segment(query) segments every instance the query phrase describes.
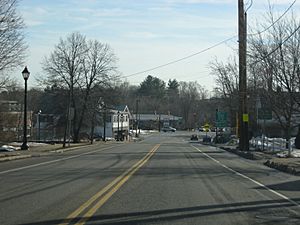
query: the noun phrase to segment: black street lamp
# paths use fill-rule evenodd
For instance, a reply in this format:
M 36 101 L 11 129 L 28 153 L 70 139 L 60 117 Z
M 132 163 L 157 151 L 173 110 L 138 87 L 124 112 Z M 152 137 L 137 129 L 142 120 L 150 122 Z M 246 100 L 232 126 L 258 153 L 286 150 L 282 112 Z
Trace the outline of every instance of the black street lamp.
M 43 111 L 39 110 L 38 115 L 38 141 L 42 140 L 40 138 L 41 128 L 40 124 L 42 123 L 40 123 L 41 113 Z
M 23 144 L 21 146 L 21 150 L 28 150 L 29 147 L 27 143 L 27 81 L 29 77 L 30 73 L 27 68 L 26 66 L 22 72 L 22 75 L 24 79 L 25 83 L 24 101 L 24 115 L 23 132 Z
M 121 135 L 121 141 L 123 141 L 123 124 L 124 116 L 122 112 L 121 117 L 121 133 L 120 131 Z
M 103 133 L 103 141 L 106 142 L 106 113 L 107 115 L 106 106 L 104 102 L 103 103 L 103 107 L 104 113 L 103 118 L 104 122 Z
M 117 127 L 117 141 L 119 141 L 120 136 L 119 135 L 120 130 L 119 132 L 120 125 L 119 127 L 120 116 L 120 112 L 118 110 L 117 114 L 117 118 L 118 122 Z

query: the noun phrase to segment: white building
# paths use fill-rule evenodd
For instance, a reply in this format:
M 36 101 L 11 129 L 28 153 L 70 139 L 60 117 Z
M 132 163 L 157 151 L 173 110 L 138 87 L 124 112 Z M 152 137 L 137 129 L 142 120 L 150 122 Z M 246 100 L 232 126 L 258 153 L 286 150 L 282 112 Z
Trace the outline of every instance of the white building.
M 113 138 L 116 140 L 128 140 L 131 114 L 127 106 L 119 106 L 114 109 L 106 109 L 106 116 L 106 120 L 103 124 L 102 126 L 96 126 L 94 132 L 95 134 L 99 134 L 103 137 L 109 138 Z M 104 124 L 105 126 L 105 132 L 104 129 Z M 104 116 L 104 111 L 103 114 Z

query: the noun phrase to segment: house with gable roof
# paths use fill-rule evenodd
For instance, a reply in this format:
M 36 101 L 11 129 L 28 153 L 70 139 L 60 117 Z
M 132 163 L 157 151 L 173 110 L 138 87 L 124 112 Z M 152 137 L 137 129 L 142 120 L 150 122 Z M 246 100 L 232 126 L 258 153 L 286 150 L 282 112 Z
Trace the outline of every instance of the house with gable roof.
M 130 124 L 131 114 L 129 109 L 127 105 L 123 106 L 117 106 L 113 108 L 109 109 L 106 108 L 102 109 L 102 113 L 103 121 L 102 125 L 96 126 L 94 132 L 94 133 L 99 135 L 103 137 L 104 137 L 105 134 L 106 139 L 113 138 L 120 141 L 124 140 L 128 140 Z

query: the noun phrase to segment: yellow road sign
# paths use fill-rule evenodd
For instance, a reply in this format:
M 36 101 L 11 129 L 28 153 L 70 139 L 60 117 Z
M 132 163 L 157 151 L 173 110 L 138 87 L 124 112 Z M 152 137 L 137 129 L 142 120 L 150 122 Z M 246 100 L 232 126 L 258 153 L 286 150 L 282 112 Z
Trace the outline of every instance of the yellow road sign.
M 249 115 L 247 114 L 243 114 L 243 122 L 249 122 Z

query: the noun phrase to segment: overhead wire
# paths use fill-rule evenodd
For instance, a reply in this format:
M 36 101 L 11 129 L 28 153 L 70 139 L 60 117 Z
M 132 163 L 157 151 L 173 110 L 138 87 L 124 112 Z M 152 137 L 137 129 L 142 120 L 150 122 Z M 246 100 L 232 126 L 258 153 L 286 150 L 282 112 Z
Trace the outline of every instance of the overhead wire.
M 182 61 L 200 54 L 210 50 L 229 41 L 238 36 L 234 36 L 229 38 L 217 43 L 217 44 L 211 46 L 200 51 L 189 55 L 176 60 L 171 61 L 167 63 L 154 67 L 151 68 L 146 70 L 135 73 L 129 75 L 123 76 L 121 77 L 125 78 L 138 75 L 144 73 L 152 71 L 160 68 L 165 67 L 169 65 L 174 64 L 178 62 Z
M 262 58 L 250 64 L 252 66 L 258 63 L 267 58 L 272 54 L 275 52 L 281 47 L 300 29 L 300 24 L 289 36 L 280 43 L 279 43 L 277 47 L 270 52 Z
M 193 75 L 188 77 L 191 78 L 195 78 L 193 77 L 197 78 L 195 77 L 200 78 L 204 78 L 211 77 L 211 75 L 209 74 L 204 74 L 206 75 L 203 74 L 201 75 Z M 137 81 L 135 82 L 129 82 L 135 85 L 136 83 L 137 85 L 141 83 L 142 82 Z M 198 72 L 199 74 L 203 73 L 207 73 L 210 71 L 202 71 Z M 179 82 L 181 81 L 179 80 L 178 80 Z
M 272 27 L 287 14 L 288 11 L 291 10 L 292 6 L 293 7 L 297 0 L 294 0 L 290 5 L 284 12 L 284 13 L 269 25 L 269 26 L 262 30 L 258 32 L 254 33 L 246 34 L 249 36 L 255 36 L 263 33 L 270 29 Z
M 237 38 L 237 35 L 231 37 L 217 43 L 209 47 L 194 53 L 186 56 L 169 62 L 164 64 L 157 66 L 141 71 L 127 75 L 123 76 L 120 76 L 120 78 L 126 78 L 134 76 L 148 72 L 174 64 L 185 60 L 195 56 L 206 52 L 225 43 L 234 39 L 235 38 Z M 258 35 L 265 32 L 275 25 L 278 21 L 282 19 L 292 7 L 293 7 L 297 0 L 294 0 L 290 5 L 284 12 L 281 16 L 277 18 L 273 23 L 263 30 L 256 33 L 251 33 L 247 35 L 252 36 Z M 252 7 L 253 1 L 254 0 L 251 0 L 251 2 L 246 11 L 246 12 Z

